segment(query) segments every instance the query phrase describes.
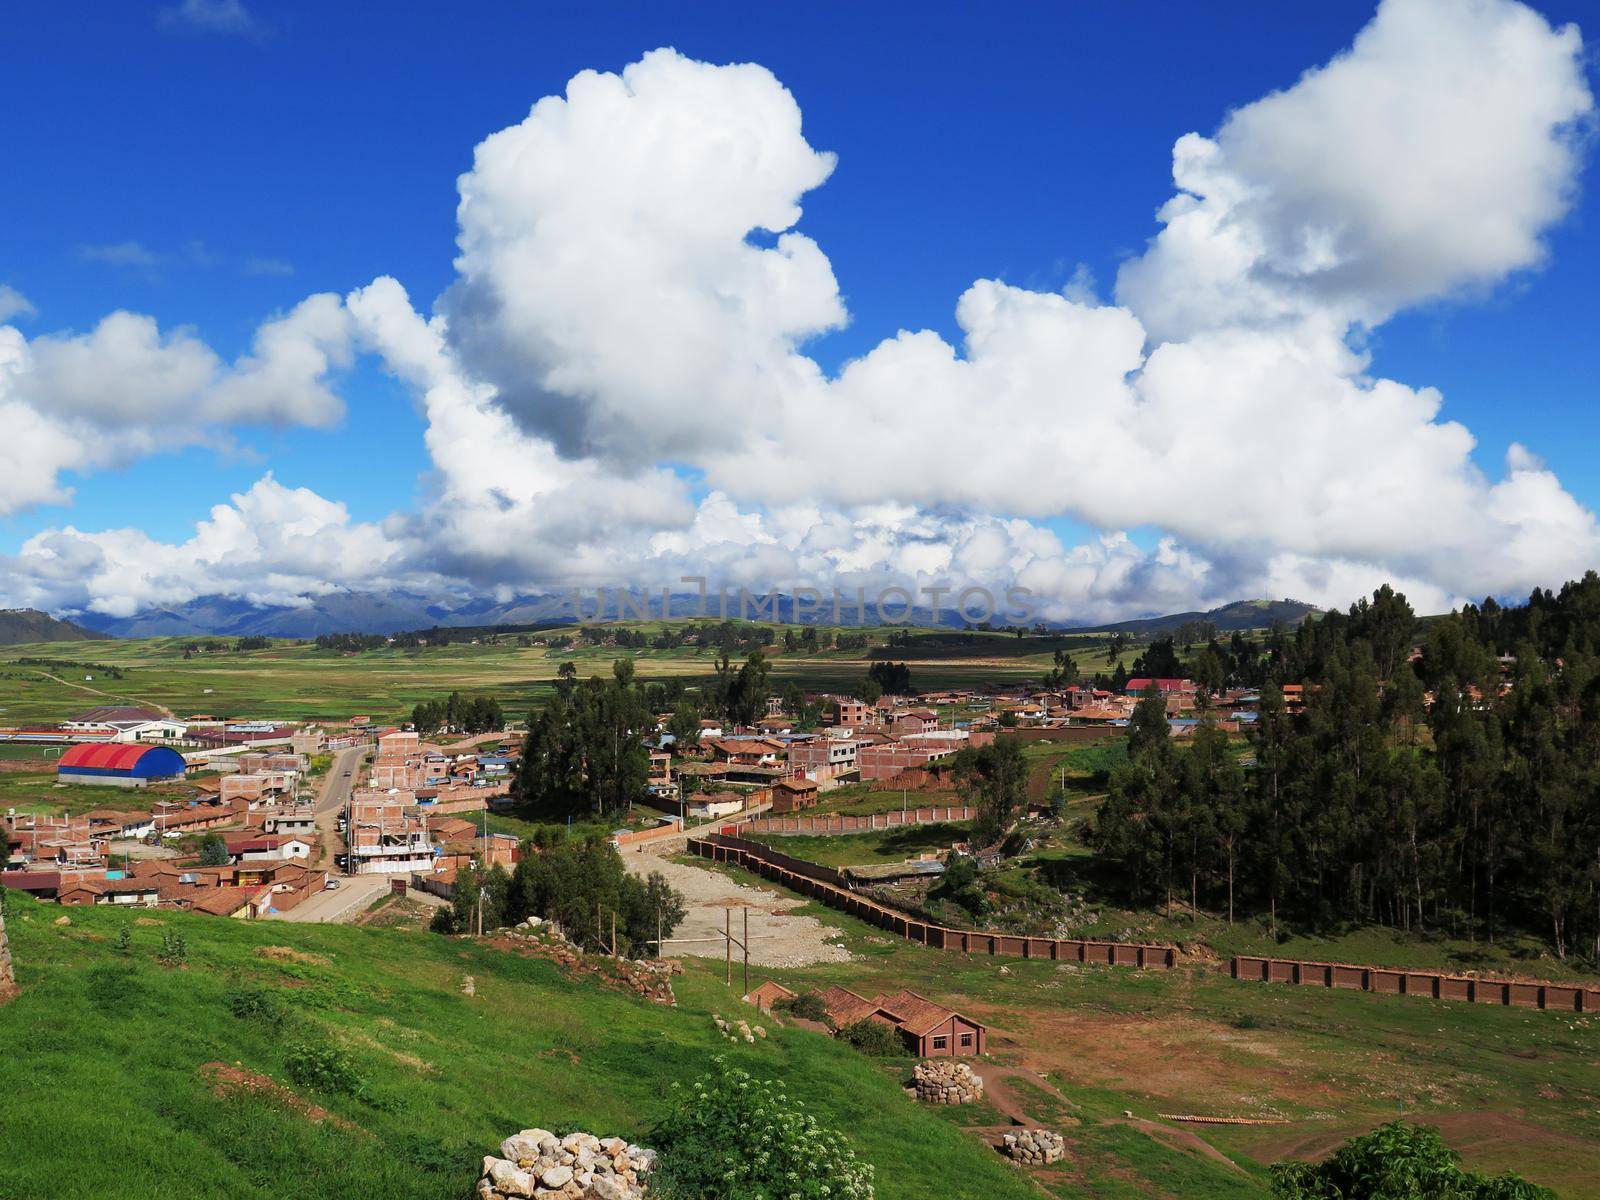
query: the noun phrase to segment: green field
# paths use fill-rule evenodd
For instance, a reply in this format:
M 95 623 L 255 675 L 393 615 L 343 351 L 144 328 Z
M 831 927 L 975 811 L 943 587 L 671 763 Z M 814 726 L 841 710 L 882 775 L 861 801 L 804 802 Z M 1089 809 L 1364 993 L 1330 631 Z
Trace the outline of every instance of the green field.
M 546 700 L 561 664 L 573 661 L 581 675 L 608 673 L 617 658 L 633 658 L 641 679 L 681 678 L 692 685 L 714 679 L 716 649 L 622 650 L 609 646 L 560 649 L 506 643 L 375 650 L 351 654 L 316 649 L 313 644 L 282 641 L 258 651 L 210 651 L 183 658 L 194 638 L 154 638 L 86 643 L 79 656 L 121 669 L 121 680 L 64 669 L 22 666 L 17 660 L 28 657 L 72 658 L 63 645 L 6 647 L 0 655 L 0 724 L 60 720 L 88 707 L 110 703 L 153 704 L 185 717 L 201 714 L 225 718 L 342 719 L 361 714 L 390 719 L 406 715 L 417 702 L 441 697 L 452 691 L 495 696 L 513 716 Z M 963 657 L 914 665 L 913 678 L 920 688 L 970 686 L 1039 677 L 1051 666 L 1050 653 L 997 656 L 981 645 Z M 775 689 L 791 679 L 810 690 L 844 690 L 859 682 L 886 635 L 874 631 L 874 643 L 865 650 L 788 654 L 780 646 L 768 648 Z M 1006 644 L 1001 635 L 985 635 L 982 641 Z
M 761 834 L 753 837 L 782 853 L 824 865 L 840 867 L 895 862 L 917 857 L 924 852 L 948 850 L 953 842 L 966 840 L 969 825 L 962 823 L 940 823 L 841 836 L 788 836 Z

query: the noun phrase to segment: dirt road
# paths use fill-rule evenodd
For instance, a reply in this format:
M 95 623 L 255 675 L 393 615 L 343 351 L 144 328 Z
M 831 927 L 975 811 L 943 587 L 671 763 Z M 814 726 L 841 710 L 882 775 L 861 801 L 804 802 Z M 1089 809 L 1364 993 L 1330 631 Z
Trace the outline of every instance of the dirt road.
M 724 931 L 727 909 L 732 908 L 733 936 L 743 937 L 743 907 L 749 907 L 750 960 L 751 966 L 794 967 L 817 963 L 850 961 L 850 952 L 836 942 L 838 933 L 813 917 L 797 915 L 790 911 L 806 902 L 757 887 L 741 885 L 712 870 L 670 861 L 666 855 L 683 852 L 682 842 L 675 840 L 627 849 L 622 856 L 629 872 L 641 876 L 658 870 L 685 896 L 689 915 L 664 948 L 667 956 L 687 954 L 721 959 L 725 953 Z M 743 960 L 737 946 L 733 948 L 736 964 Z

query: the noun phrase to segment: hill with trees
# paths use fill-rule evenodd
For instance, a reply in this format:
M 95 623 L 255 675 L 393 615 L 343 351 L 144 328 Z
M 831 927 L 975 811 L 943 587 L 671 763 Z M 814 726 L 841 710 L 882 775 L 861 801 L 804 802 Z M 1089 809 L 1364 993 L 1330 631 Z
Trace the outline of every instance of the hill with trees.
M 1274 633 L 1259 646 L 1211 642 L 1188 662 L 1178 661 L 1170 641 L 1153 645 L 1140 661 L 1217 684 L 1261 686 L 1260 715 L 1244 761 L 1212 720 L 1203 721 L 1186 750 L 1167 737 L 1164 703 L 1152 694 L 1139 702 L 1128 731 L 1129 762 L 1115 770 L 1093 828 L 1098 851 L 1119 866 L 1134 896 L 1259 913 L 1321 927 L 1367 923 L 1488 938 L 1511 927 L 1540 933 L 1561 959 L 1575 953 L 1600 960 L 1600 576 L 1591 573 L 1555 592 L 1537 590 L 1525 605 L 1505 608 L 1490 600 L 1420 625 L 1403 597 L 1385 586 L 1347 611 Z M 1288 702 L 1283 689 L 1292 682 L 1303 687 L 1303 701 Z

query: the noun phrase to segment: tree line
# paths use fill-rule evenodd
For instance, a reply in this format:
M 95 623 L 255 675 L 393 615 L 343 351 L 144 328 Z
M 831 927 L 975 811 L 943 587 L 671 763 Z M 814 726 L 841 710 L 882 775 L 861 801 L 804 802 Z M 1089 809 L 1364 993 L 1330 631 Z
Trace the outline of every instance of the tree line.
M 427 735 L 442 732 L 473 735 L 498 731 L 504 728 L 505 718 L 502 707 L 496 698 L 488 696 L 465 698 L 457 691 L 451 693 L 444 701 L 434 700 L 421 702 L 414 706 L 411 716 L 412 727 L 420 734 Z
M 1182 896 L 1193 906 L 1250 912 L 1320 928 L 1359 922 L 1493 939 L 1511 929 L 1544 937 L 1560 958 L 1576 951 L 1600 958 L 1600 577 L 1592 572 L 1554 592 L 1537 590 L 1525 605 L 1503 607 L 1491 601 L 1419 623 L 1404 597 L 1384 586 L 1370 600 L 1274 634 L 1241 656 L 1213 643 L 1200 652 L 1220 659 L 1223 679 L 1261 679 L 1259 719 L 1242 747 L 1207 717 L 1182 750 L 1169 737 L 1164 702 L 1152 694 L 1140 700 L 1129 726 L 1129 762 L 1114 771 L 1091 838 L 1140 900 Z M 1281 684 L 1303 683 L 1303 708 L 1285 704 Z
M 628 958 L 659 955 L 658 938 L 669 938 L 686 917 L 685 899 L 656 871 L 643 880 L 627 873 L 615 845 L 602 834 L 570 839 L 562 829 L 544 830 L 524 847 L 524 856 L 511 873 L 498 864 L 485 869 L 470 864 L 458 871 L 451 905 L 436 912 L 431 925 L 436 933 L 463 933 L 487 931 L 518 923 L 530 916 L 556 922 L 569 940 L 584 950 L 610 952 L 614 948 Z

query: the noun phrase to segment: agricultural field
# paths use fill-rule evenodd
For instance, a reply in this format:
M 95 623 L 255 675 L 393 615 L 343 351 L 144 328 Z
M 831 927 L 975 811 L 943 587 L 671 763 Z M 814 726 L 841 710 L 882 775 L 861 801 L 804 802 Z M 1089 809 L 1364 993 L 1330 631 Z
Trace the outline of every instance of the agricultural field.
M 536 645 L 522 646 L 505 637 L 497 642 L 345 652 L 318 649 L 310 642 L 276 641 L 265 650 L 207 650 L 184 657 L 188 647 L 225 643 L 226 639 L 164 638 L 6 647 L 0 655 L 0 724 L 58 720 L 96 704 L 121 703 L 153 705 L 181 716 L 344 719 L 359 714 L 396 719 L 418 703 L 458 690 L 468 695 L 492 695 L 513 715 L 545 702 L 560 666 L 571 661 L 581 676 L 609 673 L 616 659 L 632 658 L 644 680 L 679 678 L 692 685 L 713 679 L 718 651 L 705 646 L 664 650 L 587 646 L 557 649 Z M 913 675 L 918 688 L 965 687 L 1040 677 L 1052 666 L 1051 649 L 1039 647 L 1017 655 L 1008 635 L 983 634 L 960 655 L 914 664 Z M 808 690 L 845 690 L 857 684 L 876 657 L 904 657 L 900 649 L 885 653 L 886 632 L 873 630 L 868 648 L 850 651 L 784 652 L 781 639 L 768 649 L 774 689 L 792 680 Z M 69 662 L 82 658 L 81 669 L 23 665 L 18 660 L 31 657 Z M 114 667 L 122 678 L 107 677 L 100 667 Z M 1023 639 L 1057 646 L 1061 639 Z M 640 623 L 636 631 L 650 633 L 650 623 Z

